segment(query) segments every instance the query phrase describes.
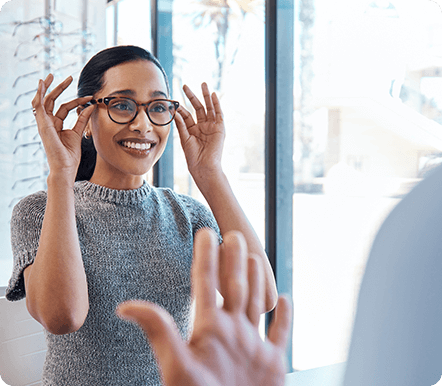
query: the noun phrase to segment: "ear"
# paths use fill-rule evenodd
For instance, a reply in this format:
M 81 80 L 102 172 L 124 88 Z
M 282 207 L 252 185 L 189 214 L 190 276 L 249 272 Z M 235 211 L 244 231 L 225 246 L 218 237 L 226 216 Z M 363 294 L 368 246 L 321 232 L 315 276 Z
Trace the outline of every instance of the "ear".
M 84 137 L 87 138 L 91 138 L 92 134 L 89 124 L 89 122 L 88 122 L 83 132 Z

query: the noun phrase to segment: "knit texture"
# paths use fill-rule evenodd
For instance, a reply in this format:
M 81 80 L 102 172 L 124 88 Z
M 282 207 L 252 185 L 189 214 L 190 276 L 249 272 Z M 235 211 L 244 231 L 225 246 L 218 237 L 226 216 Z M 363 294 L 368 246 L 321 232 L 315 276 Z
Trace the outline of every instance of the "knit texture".
M 55 335 L 45 332 L 48 349 L 43 372 L 43 385 L 59 386 L 110 385 L 162 385 L 153 353 L 142 332 L 136 325 L 119 319 L 114 312 L 118 304 L 128 299 L 143 299 L 159 304 L 173 316 L 183 338 L 187 338 L 190 320 L 191 298 L 190 272 L 191 268 L 194 236 L 197 230 L 208 226 L 219 234 L 219 229 L 211 212 L 202 204 L 190 197 L 178 194 L 169 189 L 153 188 L 146 183 L 138 189 L 125 191 L 108 189 L 86 181 L 76 182 L 74 187 L 77 230 L 88 284 L 89 300 L 89 312 L 84 324 L 77 332 L 64 335 Z M 37 250 L 46 204 L 47 192 L 41 191 L 22 199 L 14 208 L 11 221 L 11 238 L 14 261 L 13 273 L 6 291 L 6 299 L 13 301 L 25 297 L 23 269 L 33 263 Z

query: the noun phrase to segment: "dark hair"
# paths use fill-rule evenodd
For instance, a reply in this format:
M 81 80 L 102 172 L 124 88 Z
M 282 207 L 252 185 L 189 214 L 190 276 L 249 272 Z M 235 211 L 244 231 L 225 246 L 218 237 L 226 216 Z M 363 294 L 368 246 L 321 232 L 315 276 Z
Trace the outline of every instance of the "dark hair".
M 146 60 L 155 64 L 161 71 L 164 77 L 168 94 L 169 92 L 169 86 L 167 76 L 163 68 L 157 58 L 148 51 L 136 46 L 115 46 L 101 51 L 94 55 L 83 68 L 78 81 L 77 90 L 78 97 L 82 97 L 95 94 L 102 89 L 104 80 L 103 79 L 105 73 L 108 69 L 127 62 L 141 60 Z M 97 154 L 92 137 L 88 138 L 83 137 L 81 144 L 81 158 L 79 167 L 77 171 L 76 181 L 87 180 L 91 178 L 95 168 Z

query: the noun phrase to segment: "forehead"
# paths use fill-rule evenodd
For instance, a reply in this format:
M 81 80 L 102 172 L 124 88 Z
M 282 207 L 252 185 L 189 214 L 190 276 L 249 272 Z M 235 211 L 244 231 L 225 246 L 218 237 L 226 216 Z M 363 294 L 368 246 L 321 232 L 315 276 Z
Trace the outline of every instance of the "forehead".
M 132 90 L 134 94 L 137 98 L 148 98 L 155 93 L 162 92 L 167 96 L 167 88 L 163 74 L 159 68 L 152 62 L 145 60 L 139 60 L 137 61 L 127 62 L 108 69 L 103 76 L 104 83 L 100 93 L 104 96 L 118 91 L 127 90 Z

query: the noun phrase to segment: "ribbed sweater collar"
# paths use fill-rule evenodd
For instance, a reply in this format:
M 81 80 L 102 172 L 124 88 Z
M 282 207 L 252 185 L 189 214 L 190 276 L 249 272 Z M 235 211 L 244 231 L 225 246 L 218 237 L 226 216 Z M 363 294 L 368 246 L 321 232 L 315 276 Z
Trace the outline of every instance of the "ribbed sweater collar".
M 112 189 L 95 184 L 88 181 L 79 181 L 75 183 L 75 188 L 79 190 L 79 192 L 85 195 L 96 199 L 123 205 L 136 205 L 145 201 L 152 189 L 148 183 L 145 180 L 140 188 L 129 190 L 120 190 Z

